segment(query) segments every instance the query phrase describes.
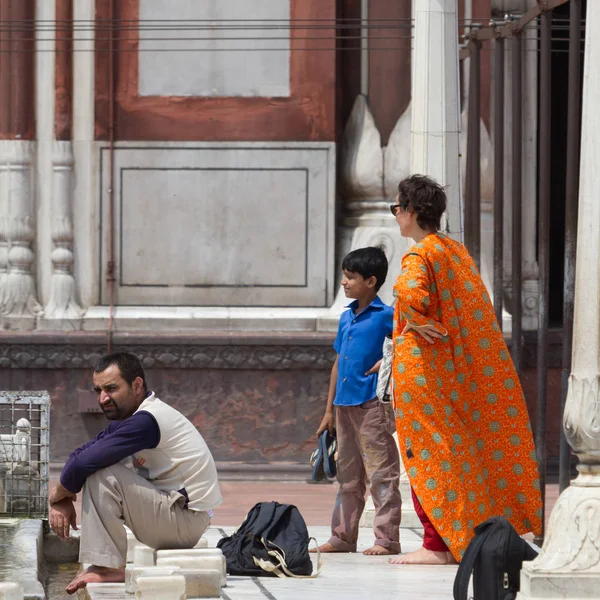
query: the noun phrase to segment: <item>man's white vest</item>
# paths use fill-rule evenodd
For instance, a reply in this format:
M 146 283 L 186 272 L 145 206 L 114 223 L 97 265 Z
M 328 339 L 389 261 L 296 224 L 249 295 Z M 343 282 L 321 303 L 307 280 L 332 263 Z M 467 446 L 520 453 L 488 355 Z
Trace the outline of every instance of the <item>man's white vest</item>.
M 152 392 L 142 403 L 136 412 L 145 411 L 154 417 L 160 430 L 160 442 L 156 448 L 144 450 L 133 455 L 133 467 L 139 475 L 150 481 L 159 489 L 166 492 L 185 490 L 189 499 L 188 508 L 197 511 L 208 511 L 219 505 L 222 500 L 219 488 L 215 463 L 206 442 L 191 422 L 179 412 L 156 397 Z

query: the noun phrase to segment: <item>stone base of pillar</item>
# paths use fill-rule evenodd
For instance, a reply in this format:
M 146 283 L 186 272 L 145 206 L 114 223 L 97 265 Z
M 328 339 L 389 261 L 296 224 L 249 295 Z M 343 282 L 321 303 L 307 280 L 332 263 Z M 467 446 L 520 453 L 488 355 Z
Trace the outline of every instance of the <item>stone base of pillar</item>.
M 572 573 L 537 573 L 531 574 L 523 570 L 521 574 L 521 589 L 516 600 L 555 600 L 559 599 L 580 600 L 598 599 L 599 591 L 599 581 L 597 577 L 576 575 Z
M 551 515 L 543 548 L 539 555 L 534 561 L 525 563 L 521 572 L 520 592 L 517 596 L 518 600 L 545 600 L 567 598 L 574 600 L 588 600 L 599 596 L 600 580 L 600 473 L 596 475 L 580 475 L 560 496 Z
M 0 330 L 11 331 L 31 331 L 37 329 L 37 319 L 36 317 L 24 315 L 20 316 L 7 315 L 0 317 Z
M 83 320 L 79 318 L 73 319 L 57 318 L 39 317 L 37 324 L 37 331 L 60 331 L 64 332 L 79 331 L 83 329 Z

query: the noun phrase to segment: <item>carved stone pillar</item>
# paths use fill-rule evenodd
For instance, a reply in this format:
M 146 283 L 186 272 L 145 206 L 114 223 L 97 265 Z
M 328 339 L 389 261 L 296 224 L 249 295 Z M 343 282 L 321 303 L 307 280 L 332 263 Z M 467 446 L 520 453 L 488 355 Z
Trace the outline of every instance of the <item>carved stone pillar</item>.
M 353 249 L 368 246 L 383 246 L 390 266 L 387 279 L 379 293 L 384 302 L 393 304 L 393 287 L 400 268 L 401 258 L 408 246 L 406 241 L 400 236 L 397 224 L 389 209 L 389 204 L 394 202 L 397 182 L 409 174 L 410 150 L 410 110 L 406 110 L 391 133 L 387 148 L 382 148 L 380 135 L 364 95 L 358 95 L 343 136 L 341 167 L 341 188 L 344 199 L 344 214 L 340 231 L 339 254 L 340 258 Z M 340 310 L 348 302 L 341 290 L 333 306 Z
M 51 326 L 50 321 L 55 320 L 53 328 L 68 329 L 79 329 L 78 319 L 82 318 L 83 312 L 77 300 L 75 282 L 73 275 L 73 227 L 71 210 L 72 190 L 73 160 L 71 143 L 66 141 L 59 141 L 54 143 L 52 159 L 53 172 L 52 179 L 52 238 L 53 248 L 51 254 L 53 270 L 49 300 L 45 310 L 46 317 L 44 321 L 46 326 Z
M 345 53 L 341 79 L 344 92 L 342 101 L 344 118 L 348 115 L 341 141 L 339 170 L 340 174 L 341 221 L 337 231 L 337 247 L 338 267 L 344 255 L 354 249 L 367 246 L 383 246 L 389 263 L 388 277 L 379 294 L 383 301 L 391 305 L 394 301 L 392 290 L 400 270 L 401 258 L 408 246 L 407 242 L 401 237 L 396 222 L 389 209 L 389 204 L 393 203 L 399 181 L 410 173 L 410 46 L 399 43 L 396 24 L 385 29 L 386 21 L 410 23 L 411 10 L 410 3 L 391 3 L 386 0 L 363 0 L 359 3 L 349 0 L 343 0 L 341 17 L 360 24 L 343 43 L 356 51 Z M 340 289 L 328 316 L 318 322 L 321 329 L 333 329 L 337 327 L 337 318 L 348 301 Z M 346 108 L 346 98 L 354 99 L 352 106 Z M 390 81 L 397 84 L 390 87 Z
M 29 141 L 3 140 L 0 143 L 0 160 L 6 173 L 5 178 L 8 182 L 8 205 L 7 230 L 9 243 L 7 284 L 2 316 L 4 326 L 9 329 L 31 329 L 35 327 L 37 317 L 43 312 L 36 298 L 36 289 L 32 269 L 35 257 L 32 248 L 34 233 L 32 222 L 32 166 L 34 143 Z
M 388 207 L 394 202 L 399 181 L 410 174 L 410 127 L 411 119 L 410 96 L 410 49 L 398 49 L 397 31 L 392 28 L 387 34 L 380 26 L 387 19 L 406 19 L 406 25 L 411 15 L 410 3 L 391 3 L 386 0 L 362 0 L 360 15 L 348 13 L 349 18 L 360 16 L 365 24 L 368 19 L 376 19 L 379 26 L 371 31 L 364 27 L 359 89 L 349 88 L 355 100 L 342 137 L 340 168 L 340 194 L 342 198 L 342 219 L 337 231 L 337 253 L 340 260 L 351 250 L 367 246 L 383 246 L 389 265 L 387 279 L 379 293 L 383 301 L 390 305 L 394 303 L 393 288 L 400 270 L 402 256 L 409 247 L 409 242 L 400 236 L 398 226 Z M 401 489 L 403 498 L 402 527 L 419 527 L 420 523 L 414 510 L 407 476 L 402 468 Z M 336 329 L 340 312 L 349 302 L 340 288 L 328 317 L 319 321 L 319 327 L 323 329 Z M 361 523 L 370 526 L 374 515 L 374 506 L 369 496 Z M 369 37 L 377 51 L 369 52 Z M 349 72 L 352 76 L 357 70 L 351 66 Z M 390 81 L 396 84 L 390 88 Z
M 525 563 L 521 575 L 521 591 L 518 597 L 522 600 L 560 598 L 586 599 L 597 598 L 600 587 L 600 204 L 597 197 L 600 175 L 597 166 L 600 159 L 597 137 L 600 126 L 600 114 L 597 109 L 597 99 L 600 94 L 600 3 L 588 1 L 586 21 L 580 180 L 572 370 L 563 422 L 567 440 L 579 458 L 578 476 L 560 496 L 552 513 L 542 551 L 534 561 Z
M 0 74 L 0 158 L 2 208 L 3 221 L 0 225 L 0 315 L 3 327 L 9 329 L 33 329 L 41 309 L 36 298 L 36 288 L 33 272 L 35 257 L 32 247 L 34 236 L 33 222 L 34 212 L 33 160 L 35 147 L 35 124 L 33 98 L 34 78 L 33 58 L 35 2 L 31 0 L 23 0 L 19 2 L 0 2 L 0 17 L 4 25 L 3 43 Z
M 7 293 L 8 255 L 8 221 L 7 217 L 8 213 L 8 198 L 9 172 L 5 165 L 0 162 L 0 314 L 3 314 Z

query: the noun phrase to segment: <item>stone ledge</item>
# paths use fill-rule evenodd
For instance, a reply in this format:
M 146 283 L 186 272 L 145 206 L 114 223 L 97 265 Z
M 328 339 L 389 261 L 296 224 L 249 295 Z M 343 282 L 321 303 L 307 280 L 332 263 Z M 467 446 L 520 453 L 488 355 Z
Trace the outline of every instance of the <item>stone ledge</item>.
M 145 368 L 216 369 L 330 369 L 334 359 L 335 353 L 332 347 L 334 336 L 330 333 L 285 333 L 208 332 L 200 334 L 129 334 L 117 333 L 112 336 L 113 349 L 129 350 L 139 356 Z M 106 334 L 75 333 L 61 334 L 45 333 L 4 333 L 0 335 L 0 368 L 29 369 L 73 368 L 80 369 L 91 368 L 106 349 Z

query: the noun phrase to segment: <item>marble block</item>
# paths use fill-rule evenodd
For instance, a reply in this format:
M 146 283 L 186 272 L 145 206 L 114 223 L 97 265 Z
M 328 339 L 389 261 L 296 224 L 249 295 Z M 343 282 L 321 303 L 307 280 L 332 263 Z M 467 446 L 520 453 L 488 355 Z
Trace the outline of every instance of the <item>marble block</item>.
M 186 593 L 188 598 L 217 598 L 221 597 L 222 579 L 222 575 L 220 571 L 216 569 L 181 569 L 178 573 L 185 577 L 186 587 Z
M 203 553 L 187 554 L 182 553 L 173 555 L 161 556 L 157 556 L 157 566 L 175 566 L 182 569 L 205 570 L 217 570 L 220 574 L 220 586 L 225 587 L 227 583 L 226 572 L 226 560 L 223 555 Z
M 196 549 L 204 549 L 208 548 L 208 541 L 205 537 L 201 537 L 197 544 L 193 547 Z
M 140 543 L 135 546 L 133 553 L 133 564 L 136 566 L 151 566 L 155 565 L 156 559 L 156 551 L 153 549 Z
M 127 565 L 125 572 L 125 591 L 128 593 L 135 593 L 137 579 L 141 576 L 156 577 L 169 576 L 174 574 L 178 574 L 179 569 L 178 567 L 168 566 L 159 567 L 155 566 L 139 566 Z
M 173 557 L 179 557 L 210 556 L 223 556 L 222 550 L 218 548 L 209 548 L 205 547 L 203 548 L 195 547 L 191 549 L 165 549 L 156 551 L 156 561 L 162 558 Z
M 6 582 L 0 582 L 0 600 L 23 600 L 24 596 L 23 590 L 22 586 L 18 583 L 5 581 Z
M 136 581 L 135 599 L 139 600 L 186 600 L 186 579 L 181 575 L 171 575 L 169 576 L 140 576 Z

